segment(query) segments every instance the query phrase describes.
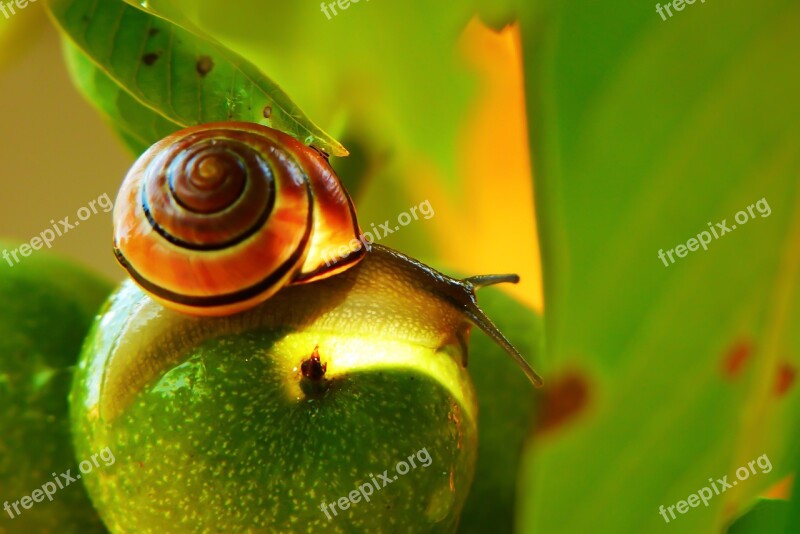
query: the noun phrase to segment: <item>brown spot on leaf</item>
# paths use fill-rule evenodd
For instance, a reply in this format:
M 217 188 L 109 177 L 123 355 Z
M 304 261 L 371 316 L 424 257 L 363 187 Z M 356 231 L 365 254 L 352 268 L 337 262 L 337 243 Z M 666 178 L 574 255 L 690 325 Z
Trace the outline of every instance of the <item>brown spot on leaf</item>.
M 740 375 L 747 361 L 752 355 L 752 347 L 749 342 L 742 340 L 729 347 L 722 361 L 722 372 L 724 377 L 728 379 L 733 379 Z
M 779 366 L 776 378 L 774 390 L 776 396 L 780 397 L 786 394 L 793 385 L 795 381 L 797 372 L 795 368 L 791 364 L 784 362 Z
M 583 375 L 576 372 L 570 372 L 557 378 L 549 380 L 540 391 L 538 412 L 533 434 L 537 436 L 550 432 L 574 419 L 585 410 L 588 404 L 590 395 L 590 389 L 588 381 Z
M 200 56 L 197 61 L 196 65 L 196 69 L 198 73 L 201 77 L 205 77 L 213 69 L 214 65 L 212 58 L 208 56 Z
M 148 31 L 148 35 L 150 36 L 154 36 L 158 34 L 160 30 L 157 28 L 152 28 Z
M 263 114 L 264 118 L 268 119 L 270 118 L 272 113 L 272 109 L 271 106 L 265 106 L 263 110 Z
M 147 53 L 142 57 L 142 61 L 143 61 L 145 65 L 150 66 L 154 64 L 158 59 L 160 54 L 156 53 Z

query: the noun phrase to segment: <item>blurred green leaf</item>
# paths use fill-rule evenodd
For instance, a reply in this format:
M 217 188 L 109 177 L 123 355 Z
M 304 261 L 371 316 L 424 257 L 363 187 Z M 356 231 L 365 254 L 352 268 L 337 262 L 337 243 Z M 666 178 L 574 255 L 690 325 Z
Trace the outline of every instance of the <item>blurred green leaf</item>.
M 549 2 L 523 19 L 523 37 L 538 214 L 544 264 L 549 380 L 570 368 L 584 377 L 590 394 L 588 404 L 559 431 L 531 442 L 522 481 L 526 505 L 521 506 L 519 532 L 716 532 L 755 497 L 796 467 L 787 445 L 799 421 L 800 392 L 792 380 L 800 361 L 798 273 L 800 269 L 800 151 L 800 71 L 800 4 L 790 0 L 695 2 L 664 22 L 651 4 L 615 1 L 592 4 L 575 1 Z M 673 505 L 709 484 L 709 477 L 736 480 L 736 469 L 766 453 L 774 469 L 756 472 L 699 508 L 692 508 L 667 524 L 658 507 Z M 657 254 L 688 240 L 725 218 L 733 231 L 666 267 Z M 737 225 L 733 216 L 764 198 L 772 212 Z
M 0 19 L 0 69 L 5 69 L 21 58 L 32 49 L 32 45 L 42 36 L 42 28 L 46 27 L 46 18 L 41 7 L 35 4 L 28 4 L 23 11 L 16 9 L 12 15 L 13 1 L 11 6 L 5 6 L 5 11 L 8 15 Z
M 48 6 L 54 18 L 67 37 L 95 64 L 101 73 L 91 71 L 84 60 L 76 59 L 76 50 L 68 50 L 78 86 L 125 132 L 127 139 L 143 140 L 148 145 L 159 140 L 167 121 L 182 127 L 216 121 L 233 120 L 255 122 L 279 129 L 308 144 L 314 144 L 334 155 L 346 155 L 345 149 L 308 119 L 280 88 L 244 59 L 173 24 L 116 0 L 48 0 Z M 159 122 L 153 114 L 164 116 Z M 142 108 L 149 108 L 150 112 L 141 113 Z
M 111 282 L 43 250 L 30 255 L 19 265 L 3 261 L 0 265 L 0 378 L 0 503 L 11 505 L 48 480 L 50 473 L 78 469 L 70 433 L 68 397 L 82 343 L 98 311 L 112 289 Z M 4 511 L 0 523 L 1 533 L 33 533 L 56 532 L 102 534 L 108 532 L 94 509 L 81 480 L 74 481 L 53 500 L 29 510 L 19 509 L 17 514 Z M 20 244 L 1 240 L 0 249 L 16 251 Z
M 786 521 L 790 506 L 788 501 L 773 499 L 759 499 L 752 508 L 732 523 L 727 530 L 727 534 L 756 534 L 769 533 L 776 534 L 784 532 L 797 532 L 796 530 L 790 531 L 786 531 Z

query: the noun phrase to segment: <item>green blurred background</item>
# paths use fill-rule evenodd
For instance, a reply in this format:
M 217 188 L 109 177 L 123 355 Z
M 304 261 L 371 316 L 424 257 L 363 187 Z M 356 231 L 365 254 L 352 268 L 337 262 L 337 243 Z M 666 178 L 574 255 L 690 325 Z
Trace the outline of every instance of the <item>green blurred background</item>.
M 73 220 L 78 209 L 106 192 L 113 199 L 132 158 L 109 132 L 101 117 L 90 107 L 71 83 L 63 60 L 58 32 L 47 20 L 42 2 L 30 5 L 8 20 L 0 19 L 0 93 L 3 97 L 0 107 L 3 140 L 0 144 L 0 203 L 0 235 L 24 243 L 50 226 L 50 220 L 71 216 Z M 108 214 L 96 215 L 54 242 L 52 250 L 115 279 L 122 279 L 122 274 L 110 252 L 111 221 Z

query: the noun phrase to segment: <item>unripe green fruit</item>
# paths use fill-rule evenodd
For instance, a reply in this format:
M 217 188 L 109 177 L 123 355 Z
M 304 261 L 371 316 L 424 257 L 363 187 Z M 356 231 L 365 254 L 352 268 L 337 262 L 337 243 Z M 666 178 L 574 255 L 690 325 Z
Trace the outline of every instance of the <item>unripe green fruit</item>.
M 195 318 L 166 310 L 128 282 L 118 290 L 87 340 L 72 394 L 73 432 L 78 456 L 110 447 L 116 460 L 85 479 L 93 502 L 112 532 L 453 532 L 471 483 L 476 457 L 476 404 L 472 383 L 462 364 L 469 328 L 465 315 L 467 290 L 422 273 L 419 266 L 376 246 L 359 265 L 321 282 L 285 288 L 267 302 L 244 313 L 221 318 Z M 370 501 L 352 496 L 376 478 Z M 334 503 L 336 512 L 324 512 L 320 505 Z M 405 463 L 409 472 L 396 471 L 399 461 Z M 386 471 L 390 484 L 378 476 Z
M 44 252 L 37 252 L 12 266 L 4 260 L 0 261 L 0 393 L 0 526 L 0 532 L 76 532 L 89 533 L 105 531 L 80 482 L 72 483 L 52 494 L 52 500 L 38 495 L 42 502 L 32 502 L 31 494 L 54 480 L 52 473 L 59 475 L 70 469 L 75 475 L 77 463 L 74 456 L 69 431 L 67 399 L 72 377 L 72 367 L 77 360 L 83 339 L 103 301 L 111 290 L 110 284 L 67 262 L 55 258 Z M 0 242 L 0 250 L 14 250 L 16 246 Z

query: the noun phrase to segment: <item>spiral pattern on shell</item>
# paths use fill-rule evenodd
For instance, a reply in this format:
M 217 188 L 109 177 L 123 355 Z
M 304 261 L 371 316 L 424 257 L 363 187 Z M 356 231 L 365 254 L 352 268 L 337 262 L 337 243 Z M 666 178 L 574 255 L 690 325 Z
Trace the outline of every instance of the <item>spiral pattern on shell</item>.
M 353 204 L 324 155 L 281 132 L 253 123 L 214 123 L 182 130 L 153 145 L 133 165 L 122 185 L 114 210 L 114 249 L 117 258 L 138 285 L 165 306 L 195 315 L 225 315 L 241 311 L 264 301 L 287 284 L 314 281 L 349 268 L 363 257 L 364 251 Z

